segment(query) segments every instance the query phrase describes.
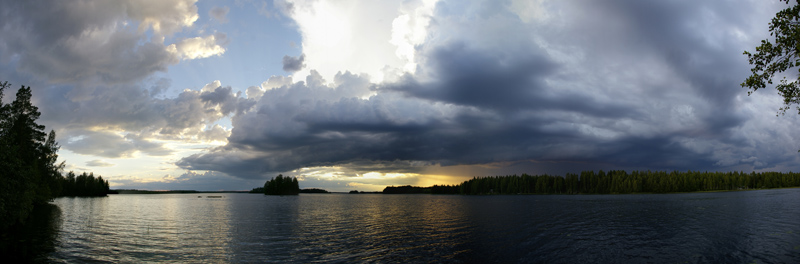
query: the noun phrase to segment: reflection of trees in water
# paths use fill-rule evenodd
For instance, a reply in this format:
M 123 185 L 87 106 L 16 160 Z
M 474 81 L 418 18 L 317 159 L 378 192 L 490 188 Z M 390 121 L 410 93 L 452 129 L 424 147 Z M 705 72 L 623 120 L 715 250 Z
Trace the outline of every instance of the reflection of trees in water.
M 44 204 L 35 207 L 29 218 L 24 225 L 18 224 L 10 228 L 0 236 L 0 253 L 5 263 L 46 263 L 48 255 L 55 251 L 56 240 L 62 221 L 60 208 L 52 204 Z

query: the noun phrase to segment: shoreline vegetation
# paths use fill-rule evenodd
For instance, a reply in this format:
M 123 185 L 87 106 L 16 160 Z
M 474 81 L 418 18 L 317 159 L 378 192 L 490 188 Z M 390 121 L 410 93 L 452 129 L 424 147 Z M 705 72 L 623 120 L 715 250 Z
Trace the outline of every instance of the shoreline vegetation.
M 800 173 L 765 172 L 761 173 L 727 172 L 698 172 L 634 171 L 629 174 L 622 170 L 605 172 L 601 170 L 596 173 L 592 171 L 585 171 L 578 174 L 569 174 L 565 176 L 543 175 L 515 175 L 476 177 L 456 185 L 436 185 L 425 187 L 407 185 L 403 186 L 387 186 L 381 191 L 364 191 L 352 190 L 348 192 L 332 192 L 318 188 L 299 189 L 298 193 L 357 194 L 461 194 L 466 195 L 521 194 L 633 194 L 691 193 L 700 192 L 719 192 L 789 188 L 800 188 Z M 108 194 L 169 194 L 192 193 L 254 193 L 265 194 L 265 187 L 258 187 L 248 191 L 216 191 L 111 189 Z M 294 183 L 297 178 L 280 176 L 282 181 Z M 266 183 L 277 184 L 274 177 Z M 296 195 L 291 193 L 278 195 Z
M 248 193 L 248 191 L 208 191 L 186 190 L 149 190 L 127 189 L 112 189 L 109 194 L 173 194 L 196 193 Z
M 564 176 L 542 175 L 530 175 L 526 174 L 518 175 L 476 177 L 456 185 L 436 185 L 429 187 L 403 186 L 390 186 L 383 189 L 383 194 L 452 194 L 475 195 L 500 194 L 630 194 L 712 192 L 799 187 L 800 187 L 800 173 L 764 172 L 759 173 L 729 172 L 710 172 L 688 171 L 684 172 L 648 171 L 633 171 L 629 173 L 623 170 L 614 170 L 606 172 L 601 170 L 596 173 L 592 171 L 585 171 L 578 174 L 568 174 Z
M 352 190 L 347 193 L 349 194 L 380 194 L 383 192 L 377 191 L 370 191 L 372 192 L 364 191 Z
M 16 93 L 15 99 L 9 104 L 3 104 L 4 91 L 10 87 L 9 82 L 0 82 L 0 147 L 0 169 L 2 173 L 0 181 L 0 230 L 6 230 L 10 228 L 22 228 L 26 222 L 35 222 L 39 220 L 34 212 L 36 207 L 48 207 L 49 202 L 56 197 L 73 196 L 88 197 L 105 196 L 109 192 L 108 181 L 91 173 L 84 173 L 77 175 L 71 171 L 64 176 L 65 162 L 57 163 L 59 146 L 55 139 L 57 134 L 52 130 L 47 134 L 44 126 L 36 122 L 41 114 L 36 106 L 31 103 L 32 92 L 30 87 L 22 86 Z

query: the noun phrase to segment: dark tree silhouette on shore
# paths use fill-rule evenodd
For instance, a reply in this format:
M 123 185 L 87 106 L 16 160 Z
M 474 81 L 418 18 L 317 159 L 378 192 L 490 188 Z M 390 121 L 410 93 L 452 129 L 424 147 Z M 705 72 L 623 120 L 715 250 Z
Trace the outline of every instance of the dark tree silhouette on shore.
M 636 193 L 659 193 L 738 190 L 795 187 L 800 187 L 800 173 L 764 172 L 760 173 L 728 172 L 709 172 L 689 171 L 685 172 L 647 171 L 635 171 L 628 173 L 623 170 L 614 170 L 607 172 L 601 171 L 596 172 L 592 171 L 585 171 L 578 174 L 569 174 L 565 176 L 541 175 L 517 175 L 486 177 L 476 177 L 457 185 L 461 194 L 613 194 Z
M 300 193 L 331 193 L 328 191 L 323 189 L 315 188 L 310 188 L 306 189 L 302 189 L 301 188 Z
M 44 132 L 45 127 L 35 122 L 40 116 L 38 108 L 31 103 L 32 94 L 30 87 L 23 86 L 17 91 L 15 100 L 10 104 L 2 104 L 3 91 L 11 86 L 7 82 L 2 82 L 0 86 L 0 170 L 3 174 L 0 182 L 0 229 L 5 228 L 15 223 L 24 222 L 35 205 L 49 202 L 59 192 L 58 177 L 64 165 L 56 164 L 58 147 L 55 141 L 55 132 L 51 131 L 49 135 Z
M 62 177 L 61 180 L 62 191 L 60 196 L 106 196 L 109 192 L 109 185 L 108 181 L 103 179 L 102 176 L 95 177 L 93 173 L 88 174 L 85 172 L 76 176 L 74 171 L 68 172 L 66 177 Z
M 62 174 L 65 163 L 57 163 L 59 146 L 56 140 L 56 133 L 52 129 L 49 133 L 45 133 L 45 126 L 35 123 L 41 114 L 36 106 L 31 103 L 32 92 L 30 87 L 23 86 L 17 91 L 15 100 L 8 104 L 3 104 L 4 91 L 10 87 L 9 82 L 1 82 L 0 87 L 0 230 L 4 230 L 15 224 L 24 224 L 35 207 L 45 205 L 54 198 L 63 195 L 96 196 L 105 196 L 108 190 L 108 182 L 99 177 L 96 178 L 91 174 L 75 178 L 84 181 L 83 185 L 69 185 L 70 178 L 65 179 Z M 72 194 L 75 191 L 81 194 Z M 66 187 L 68 192 L 63 192 Z

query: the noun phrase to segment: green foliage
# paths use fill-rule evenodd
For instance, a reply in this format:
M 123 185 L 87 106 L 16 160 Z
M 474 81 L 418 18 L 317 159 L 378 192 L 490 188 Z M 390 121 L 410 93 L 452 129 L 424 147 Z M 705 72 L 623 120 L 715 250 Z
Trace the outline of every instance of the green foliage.
M 261 193 L 261 194 L 265 193 L 264 188 L 265 187 L 258 187 L 254 188 L 250 191 L 248 192 L 251 193 Z
M 761 45 L 756 48 L 756 53 L 744 52 L 748 57 L 749 63 L 753 66 L 751 70 L 752 74 L 740 86 L 749 88 L 748 95 L 759 89 L 765 88 L 769 84 L 773 84 L 773 78 L 778 74 L 793 68 L 800 66 L 800 0 L 798 0 L 795 5 L 778 12 L 769 24 L 770 36 L 774 37 L 774 43 L 767 39 L 761 41 Z M 792 105 L 800 103 L 800 74 L 797 80 L 787 80 L 786 77 L 782 78 L 776 88 L 784 99 L 784 106 L 780 108 L 779 113 L 784 114 Z M 788 4 L 791 0 L 782 0 Z M 797 107 L 798 112 L 800 115 L 800 107 Z
M 636 193 L 659 193 L 738 190 L 793 187 L 800 187 L 800 173 L 765 172 L 761 173 L 727 172 L 695 172 L 635 171 L 628 173 L 623 170 L 612 171 L 606 172 L 585 171 L 578 174 L 568 174 L 564 177 L 548 175 L 518 175 L 486 177 L 476 177 L 458 185 L 460 194 L 613 194 Z
M 264 186 L 265 195 L 295 195 L 299 194 L 300 190 L 298 180 L 294 177 L 285 177 L 280 174 L 277 177 L 267 181 Z

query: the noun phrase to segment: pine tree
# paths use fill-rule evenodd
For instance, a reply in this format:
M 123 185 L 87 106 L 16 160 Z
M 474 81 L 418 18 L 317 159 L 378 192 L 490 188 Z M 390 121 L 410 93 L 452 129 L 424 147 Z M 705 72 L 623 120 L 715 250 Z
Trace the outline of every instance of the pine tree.
M 37 124 L 36 121 L 40 115 L 38 108 L 31 103 L 32 94 L 30 87 L 23 86 L 17 91 L 15 100 L 9 105 L 2 104 L 2 91 L 10 86 L 6 81 L 0 85 L 0 144 L 2 148 L 0 155 L 0 169 L 3 173 L 2 185 L 0 183 L 0 222 L 0 227 L 4 228 L 16 222 L 24 222 L 35 204 L 46 203 L 53 197 L 48 179 L 50 165 L 45 137 L 44 126 Z

